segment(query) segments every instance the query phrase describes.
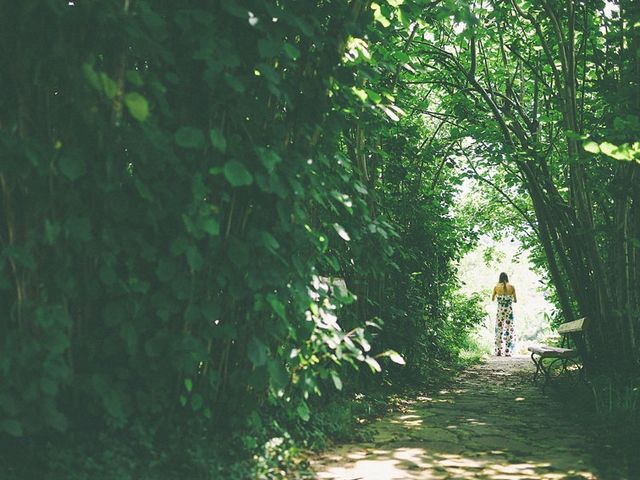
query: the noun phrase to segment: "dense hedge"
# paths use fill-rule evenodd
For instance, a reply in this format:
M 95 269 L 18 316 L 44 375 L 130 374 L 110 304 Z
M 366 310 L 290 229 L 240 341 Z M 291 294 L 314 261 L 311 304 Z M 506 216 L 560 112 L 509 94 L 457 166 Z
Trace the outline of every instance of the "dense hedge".
M 423 335 L 410 335 L 416 327 L 446 351 L 449 341 L 433 332 L 445 330 L 447 298 L 437 285 L 453 285 L 449 262 L 462 251 L 454 247 L 435 256 L 429 252 L 450 243 L 461 227 L 441 215 L 452 201 L 452 185 L 445 175 L 443 197 L 414 207 L 418 220 L 409 227 L 398 206 L 411 196 L 392 194 L 394 178 L 383 179 L 370 155 L 379 147 L 357 139 L 382 132 L 398 117 L 388 80 L 396 65 L 371 66 L 364 35 L 373 33 L 390 18 L 405 23 L 397 0 L 372 9 L 368 2 L 322 1 L 311 10 L 303 1 L 218 1 L 189 6 L 144 0 L 117 2 L 14 2 L 4 5 L 0 26 L 6 40 L 0 54 L 3 88 L 0 94 L 1 203 L 0 214 L 0 302 L 3 307 L 0 400 L 0 430 L 18 436 L 49 428 L 60 430 L 90 424 L 121 428 L 135 418 L 201 415 L 223 426 L 241 422 L 267 400 L 287 404 L 304 419 L 309 418 L 308 393 L 320 393 L 323 385 L 341 389 L 343 365 L 365 363 L 376 372 L 383 357 L 402 362 L 387 346 L 406 352 L 418 371 L 425 352 L 415 354 Z M 376 331 L 385 317 L 390 322 L 371 350 L 369 330 Z M 416 278 L 406 264 L 417 264 L 425 276 Z M 456 335 L 463 337 L 472 321 L 462 321 Z M 399 156 L 398 166 L 412 157 L 410 149 Z M 354 301 L 360 299 L 338 319 L 341 306 Z M 424 310 L 429 302 L 441 306 L 426 316 Z M 346 278 L 348 291 L 330 279 Z

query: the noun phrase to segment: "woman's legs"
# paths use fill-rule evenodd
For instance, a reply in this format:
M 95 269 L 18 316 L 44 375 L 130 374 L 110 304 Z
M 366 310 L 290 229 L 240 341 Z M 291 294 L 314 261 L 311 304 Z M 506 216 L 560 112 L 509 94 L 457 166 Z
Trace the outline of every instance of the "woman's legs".
M 515 341 L 515 336 L 514 323 L 513 312 L 511 307 L 505 316 L 503 324 L 503 342 L 506 356 L 511 356 L 513 352 Z
M 501 311 L 499 309 L 496 320 L 495 333 L 495 352 L 494 352 L 496 356 L 501 356 L 505 354 L 505 343 L 504 330 L 505 324 L 503 316 Z

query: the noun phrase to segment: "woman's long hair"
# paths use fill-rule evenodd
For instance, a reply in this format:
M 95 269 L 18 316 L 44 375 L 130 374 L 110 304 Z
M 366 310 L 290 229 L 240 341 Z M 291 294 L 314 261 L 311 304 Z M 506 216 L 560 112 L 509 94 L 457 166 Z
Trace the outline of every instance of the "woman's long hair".
M 501 272 L 499 276 L 499 283 L 501 283 L 503 284 L 504 292 L 506 293 L 507 284 L 509 281 L 508 276 L 505 272 Z

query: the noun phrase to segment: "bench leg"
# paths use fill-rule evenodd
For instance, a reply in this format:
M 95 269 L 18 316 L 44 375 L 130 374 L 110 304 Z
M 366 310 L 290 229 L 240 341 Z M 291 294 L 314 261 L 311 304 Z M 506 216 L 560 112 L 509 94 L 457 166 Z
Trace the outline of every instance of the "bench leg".
M 561 362 L 562 368 L 566 371 L 565 365 L 567 360 L 559 358 L 554 358 L 547 364 L 546 369 L 541 359 L 541 368 L 545 375 L 545 381 L 542 388 L 543 393 L 545 393 L 546 386 L 551 382 L 551 375 L 552 367 L 556 362 Z
M 533 382 L 535 383 L 541 371 L 540 363 L 541 359 L 541 357 L 538 361 L 532 352 L 531 357 L 531 358 L 533 362 L 536 367 L 536 370 L 533 376 Z
M 572 359 L 553 357 L 546 357 L 536 356 L 532 351 L 531 358 L 536 368 L 536 369 L 533 375 L 533 382 L 535 383 L 540 375 L 544 375 L 544 382 L 542 386 L 542 392 L 546 394 L 546 387 L 551 383 L 552 377 L 552 368 L 555 363 L 560 362 L 561 368 L 559 375 L 565 374 L 572 378 L 576 378 L 576 381 L 585 381 L 585 372 L 582 364 Z M 577 376 L 573 377 L 568 368 L 570 364 L 575 364 L 578 368 Z M 549 358 L 550 360 L 546 366 L 544 363 L 544 358 Z
M 541 369 L 544 375 L 544 382 L 542 387 L 542 391 L 544 395 L 545 391 L 548 384 L 550 383 L 551 379 L 550 366 L 555 362 L 553 361 L 552 361 L 548 364 L 546 368 L 545 367 L 543 362 L 543 358 L 541 358 L 540 361 Z

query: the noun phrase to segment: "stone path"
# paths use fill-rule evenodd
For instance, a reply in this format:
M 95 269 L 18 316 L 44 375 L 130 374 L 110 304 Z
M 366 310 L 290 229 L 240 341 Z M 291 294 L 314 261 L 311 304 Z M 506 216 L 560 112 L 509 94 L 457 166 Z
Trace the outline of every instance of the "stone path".
M 482 479 L 493 480 L 588 480 L 599 479 L 587 450 L 588 439 L 574 418 L 570 418 L 552 398 L 543 395 L 539 387 L 531 384 L 531 363 L 528 357 L 493 358 L 464 372 L 449 388 L 429 397 L 420 397 L 408 403 L 401 411 L 379 420 L 373 425 L 377 433 L 372 442 L 339 446 L 312 462 L 318 479 L 346 480 Z

